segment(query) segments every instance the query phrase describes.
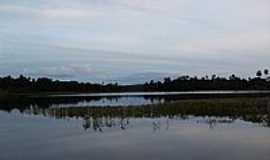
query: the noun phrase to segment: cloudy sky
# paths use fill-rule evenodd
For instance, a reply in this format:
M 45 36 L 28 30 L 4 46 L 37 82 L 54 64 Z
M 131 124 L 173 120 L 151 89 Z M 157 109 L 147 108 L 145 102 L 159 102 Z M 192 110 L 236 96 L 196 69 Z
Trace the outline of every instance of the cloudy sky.
M 69 80 L 94 81 L 99 82 L 103 81 L 138 82 L 151 79 L 157 79 L 161 77 L 187 74 L 192 75 L 203 75 L 215 73 L 219 75 L 226 75 L 233 73 L 243 76 L 253 76 L 255 71 L 259 69 L 270 68 L 270 0 L 264 0 L 129 0 L 18 0 L 0 0 L 0 75 L 14 75 L 23 74 L 31 76 L 47 76 L 58 79 Z

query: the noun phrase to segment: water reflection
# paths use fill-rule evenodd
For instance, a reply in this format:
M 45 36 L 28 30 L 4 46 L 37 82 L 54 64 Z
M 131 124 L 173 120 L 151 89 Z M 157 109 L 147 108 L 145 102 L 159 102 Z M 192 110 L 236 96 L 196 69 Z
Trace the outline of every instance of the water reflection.
M 77 96 L 71 97 L 59 97 L 61 96 L 54 97 L 46 96 L 44 97 L 36 97 L 18 98 L 14 97 L 12 98 L 0 99 L 0 109 L 9 110 L 13 110 L 11 109 L 16 108 L 22 111 L 25 109 L 29 108 L 29 106 L 38 106 L 38 108 L 62 108 L 67 107 L 65 108 L 72 107 L 86 107 L 93 106 L 98 107 L 96 106 L 102 107 L 111 106 L 109 107 L 120 106 L 124 107 L 131 106 L 147 105 L 154 104 L 161 104 L 166 102 L 170 102 L 176 100 L 177 98 L 173 96 L 163 96 L 165 97 L 159 96 L 113 96 L 103 97 L 99 96 L 81 97 Z
M 204 123 L 209 124 L 209 128 L 212 129 L 219 124 L 232 123 L 237 119 L 260 124 L 264 126 L 270 127 L 270 102 L 269 98 L 230 98 L 226 99 L 213 99 L 183 100 L 175 102 L 160 103 L 134 106 L 130 107 L 124 106 L 115 106 L 91 107 L 83 106 L 65 107 L 73 104 L 64 103 L 64 104 L 57 103 L 57 108 L 54 103 L 50 105 L 39 103 L 34 103 L 38 101 L 33 101 L 27 104 L 27 103 L 13 105 L 1 104 L 0 109 L 5 111 L 10 112 L 16 109 L 25 114 L 38 115 L 60 119 L 71 118 L 77 118 L 82 119 L 82 126 L 85 130 L 92 129 L 99 132 L 103 132 L 105 128 L 118 128 L 122 130 L 128 129 L 130 124 L 130 119 L 143 118 L 148 118 L 153 119 L 152 126 L 154 131 L 160 130 L 161 126 L 161 122 L 155 119 L 165 118 L 165 128 L 169 130 L 169 121 L 172 119 L 179 119 L 183 120 L 188 119 L 191 117 L 206 117 L 201 121 L 197 121 L 197 123 Z
M 122 130 L 126 130 L 129 126 L 130 122 L 129 123 L 129 118 L 120 118 L 102 117 L 101 118 L 95 117 L 86 117 L 82 119 L 84 120 L 83 121 L 82 126 L 85 129 L 83 130 L 93 129 L 94 131 L 103 132 L 104 128 L 118 128 Z
M 115 107 L 120 106 L 124 107 L 131 106 L 147 105 L 156 104 L 160 104 L 177 101 L 177 100 L 190 99 L 202 99 L 215 98 L 242 97 L 244 96 L 253 98 L 259 96 L 269 96 L 268 92 L 264 93 L 264 92 L 260 93 L 246 92 L 227 92 L 223 91 L 224 92 L 176 92 L 168 93 L 164 92 L 152 93 L 153 92 L 147 93 L 127 93 L 119 94 L 121 93 L 115 94 L 111 93 L 103 94 L 88 94 L 84 95 L 84 94 L 69 95 L 47 96 L 40 96 L 24 98 L 20 97 L 13 97 L 2 99 L 0 99 L 0 108 L 6 110 L 14 108 L 17 108 L 21 110 L 37 105 L 40 108 L 49 108 L 80 107 L 99 106 L 104 107 L 108 106 Z
M 147 104 L 135 106 L 102 106 L 73 106 L 74 99 L 64 101 L 64 99 L 47 101 L 43 99 L 25 100 L 8 100 L 0 102 L 0 136 L 5 138 L 0 139 L 0 146 L 1 150 L 0 159 L 6 160 L 15 159 L 27 159 L 31 160 L 40 159 L 111 159 L 130 159 L 134 160 L 141 159 L 179 159 L 179 158 L 192 160 L 209 159 L 239 159 L 252 160 L 257 158 L 269 160 L 270 134 L 270 99 L 266 97 L 264 98 L 232 98 L 210 99 L 196 99 L 190 100 L 170 101 L 165 103 Z
M 197 123 L 204 123 L 209 125 L 209 129 L 213 129 L 215 128 L 220 124 L 230 124 L 235 122 L 235 119 L 227 118 L 221 118 L 212 117 L 208 118 L 202 120 L 198 120 Z

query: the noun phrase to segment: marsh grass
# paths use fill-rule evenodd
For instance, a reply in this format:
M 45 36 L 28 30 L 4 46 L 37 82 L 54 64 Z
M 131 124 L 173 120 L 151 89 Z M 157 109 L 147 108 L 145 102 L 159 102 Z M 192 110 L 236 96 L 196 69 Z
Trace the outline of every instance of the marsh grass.
M 270 126 L 270 120 L 269 122 L 270 114 L 270 100 L 269 96 L 264 98 L 229 98 L 207 99 L 186 100 L 182 100 L 160 104 L 145 105 L 141 106 L 111 107 L 80 107 L 58 108 L 49 108 L 46 112 L 50 115 L 58 118 L 69 117 L 83 117 L 81 118 L 93 117 L 97 118 L 102 117 L 129 118 L 140 118 L 145 117 L 149 118 L 166 117 L 172 118 L 177 117 L 195 116 L 199 116 L 206 117 L 204 116 L 223 117 L 229 117 L 233 119 L 242 119 L 248 121 L 254 122 L 263 123 Z
M 250 97 L 210 98 L 210 97 L 203 99 L 184 99 L 162 103 L 136 106 L 106 106 L 102 107 L 98 106 L 86 106 L 82 107 L 78 106 L 64 107 L 50 107 L 54 102 L 61 103 L 66 102 L 67 99 L 54 100 L 46 99 L 37 99 L 33 100 L 20 97 L 9 97 L 0 101 L 0 110 L 10 112 L 14 110 L 19 110 L 19 112 L 24 113 L 38 115 L 42 115 L 57 118 L 81 118 L 87 120 L 87 119 L 114 118 L 126 119 L 131 118 L 157 118 L 161 117 L 174 118 L 181 118 L 183 119 L 189 116 L 212 117 L 228 117 L 231 119 L 240 119 L 251 122 L 261 123 L 266 126 L 270 126 L 270 96 L 264 97 Z M 68 98 L 68 102 L 76 102 L 81 99 Z

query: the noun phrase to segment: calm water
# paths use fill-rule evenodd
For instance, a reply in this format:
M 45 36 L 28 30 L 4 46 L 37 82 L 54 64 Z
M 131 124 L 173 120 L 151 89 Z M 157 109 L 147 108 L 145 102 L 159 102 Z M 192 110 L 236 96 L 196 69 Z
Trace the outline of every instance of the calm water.
M 70 107 L 79 106 L 77 107 L 86 106 L 133 106 L 142 105 L 155 104 L 174 101 L 179 99 L 183 99 L 193 97 L 200 97 L 204 98 L 205 97 L 209 97 L 209 95 L 218 97 L 231 96 L 244 95 L 261 94 L 270 95 L 270 91 L 197 91 L 195 92 L 137 92 L 115 93 L 101 93 L 79 94 L 74 94 L 52 95 L 43 97 L 46 101 L 42 101 L 43 105 L 47 102 L 50 107 Z M 42 97 L 37 97 L 40 98 Z
M 129 159 L 133 160 L 143 159 L 147 160 L 170 159 L 200 160 L 204 159 L 211 160 L 224 160 L 233 159 L 254 160 L 258 159 L 263 160 L 269 160 L 270 156 L 270 98 L 243 98 L 211 100 L 185 100 L 175 103 L 171 99 L 168 103 L 168 97 L 161 97 L 129 96 L 119 97 L 118 96 L 109 98 L 105 96 L 97 99 L 79 98 L 70 97 L 68 98 L 19 100 L 1 102 L 0 107 L 0 160 L 15 160 L 23 159 L 34 160 L 38 159 L 45 160 L 50 159 L 57 160 L 61 159 L 70 160 L 77 159 L 86 160 Z M 128 108 L 125 104 L 132 105 Z M 104 107 L 111 104 L 111 107 Z M 152 103 L 157 104 L 152 107 Z
M 247 94 L 266 93 L 270 93 L 270 91 L 264 90 L 257 90 L 251 91 L 253 90 L 245 91 L 241 91 L 225 90 L 221 90 L 219 91 L 193 91 L 175 92 L 128 92 L 116 93 L 90 93 L 72 94 L 68 94 L 52 95 L 49 96 L 53 97 L 71 97 L 75 96 L 84 97 L 106 97 L 125 96 L 164 96 L 168 95 L 172 96 L 179 95 L 188 95 L 201 94 L 205 95 L 214 94 Z

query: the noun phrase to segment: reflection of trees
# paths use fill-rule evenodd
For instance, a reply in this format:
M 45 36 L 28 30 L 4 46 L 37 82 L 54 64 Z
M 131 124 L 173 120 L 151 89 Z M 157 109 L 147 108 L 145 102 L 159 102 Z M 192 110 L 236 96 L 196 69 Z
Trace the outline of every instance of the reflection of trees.
M 106 128 L 118 127 L 124 130 L 128 128 L 130 123 L 129 118 L 153 118 L 168 117 L 168 119 L 185 119 L 190 116 L 213 117 L 228 117 L 229 120 L 224 120 L 208 119 L 208 124 L 212 127 L 219 123 L 231 123 L 235 119 L 242 119 L 246 121 L 261 123 L 262 124 L 270 127 L 270 102 L 269 98 L 225 98 L 223 99 L 215 99 L 193 100 L 183 100 L 175 102 L 160 104 L 126 107 L 80 107 L 58 108 L 48 108 L 37 105 L 30 105 L 20 109 L 21 112 L 29 114 L 49 116 L 56 118 L 66 118 L 70 117 L 81 118 L 83 119 L 83 128 L 86 129 L 93 128 L 94 130 L 102 132 Z M 159 122 L 154 121 L 153 126 L 154 130 L 158 130 L 160 126 Z M 11 111 L 19 105 L 15 105 L 14 107 L 2 108 L 2 110 Z
M 161 125 L 160 121 L 153 121 L 152 125 L 153 123 L 153 131 L 155 132 L 160 130 L 161 126 Z
M 87 129 L 91 128 L 95 131 L 104 132 L 102 131 L 106 128 L 114 128 L 118 127 L 123 130 L 127 129 L 130 123 L 128 118 L 120 118 L 102 117 L 87 117 L 83 118 L 83 123 L 82 125 L 85 130 L 89 130 Z
M 84 107 L 62 108 L 53 108 L 49 109 L 50 112 L 54 112 L 56 117 L 83 117 L 87 116 L 92 117 L 101 117 L 124 118 L 138 118 L 145 117 L 150 118 L 167 117 L 172 118 L 177 117 L 183 119 L 189 115 L 199 116 L 226 117 L 233 119 L 239 118 L 248 121 L 262 123 L 269 125 L 269 98 L 251 98 L 247 99 L 245 98 L 239 99 L 225 99 L 203 100 L 187 100 L 171 103 L 160 104 L 131 107 Z
M 118 128 L 122 130 L 125 130 L 129 128 L 130 122 L 129 118 L 121 118 L 103 117 L 84 117 L 83 120 L 82 126 L 85 130 L 92 129 L 95 131 L 99 132 L 103 132 L 106 128 Z M 161 129 L 162 124 L 161 124 L 160 120 L 155 120 L 153 119 L 152 125 L 154 133 L 155 132 L 160 131 Z M 169 122 L 167 118 L 165 129 L 168 130 L 169 128 Z
M 82 125 L 85 130 L 89 129 L 91 126 L 91 121 L 89 117 L 87 117 L 86 119 L 85 117 L 83 124 Z
M 62 107 L 77 106 L 84 105 L 82 106 L 94 105 L 97 103 L 101 102 L 101 105 L 104 106 L 111 104 L 115 102 L 117 102 L 115 103 L 121 102 L 121 98 L 133 98 L 135 97 L 142 101 L 142 103 L 161 103 L 165 100 L 160 97 L 156 96 L 148 97 L 150 96 L 143 97 L 145 96 L 85 96 L 79 97 L 81 96 L 71 96 L 65 97 L 57 96 L 53 97 L 47 96 L 49 97 L 14 97 L 2 99 L 0 99 L 0 109 L 3 110 L 10 111 L 15 108 L 19 109 L 20 111 L 24 111 L 25 109 L 29 109 L 30 106 L 37 106 L 40 108 L 44 108 L 44 109 L 52 107 L 57 107 L 61 108 Z M 173 96 L 172 99 L 174 99 Z
M 10 98 L 0 99 L 0 109 L 10 111 L 15 108 L 16 108 L 22 111 L 23 110 L 27 109 L 31 106 L 37 106 L 40 108 L 48 108 L 52 106 L 58 106 L 60 107 L 66 105 L 72 106 L 73 104 L 74 106 L 77 105 L 79 103 L 83 103 L 87 104 L 88 103 L 95 102 L 103 100 L 109 103 L 115 100 L 117 101 L 120 97 L 119 96 L 105 97 L 95 96 L 83 97 L 75 96 L 71 96 L 69 97 L 34 97 L 30 98 L 22 97 L 14 97 Z
M 227 124 L 232 123 L 236 120 L 235 119 L 227 118 L 220 118 L 214 117 L 210 117 L 203 120 L 199 121 L 196 122 L 199 123 L 204 123 L 209 125 L 209 129 L 213 129 L 217 127 L 218 124 Z

